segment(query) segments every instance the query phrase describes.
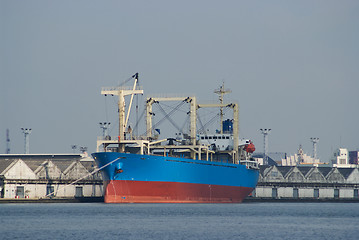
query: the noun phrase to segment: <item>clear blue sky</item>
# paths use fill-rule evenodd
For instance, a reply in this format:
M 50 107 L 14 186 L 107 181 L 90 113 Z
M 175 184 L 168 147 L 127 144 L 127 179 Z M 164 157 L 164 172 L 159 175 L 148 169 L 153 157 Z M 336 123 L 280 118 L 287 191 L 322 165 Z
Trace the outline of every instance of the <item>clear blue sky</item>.
M 308 1 L 79 1 L 12 1 L 0 0 L 0 153 L 4 153 L 6 148 L 6 128 L 10 129 L 11 153 L 23 153 L 24 143 L 20 127 L 33 128 L 30 138 L 30 153 L 61 153 L 72 152 L 70 145 L 88 146 L 90 152 L 95 151 L 96 139 L 101 133 L 98 122 L 111 121 L 116 111 L 115 99 L 104 100 L 100 93 L 101 86 L 115 86 L 136 72 L 140 73 L 140 79 L 146 93 L 194 93 L 201 99 L 216 99 L 212 92 L 224 81 L 232 90 L 231 98 L 240 103 L 240 136 L 253 140 L 259 152 L 264 148 L 259 128 L 273 128 L 269 138 L 269 151 L 295 153 L 301 143 L 306 153 L 311 154 L 312 148 L 310 137 L 319 137 L 318 154 L 322 161 L 328 161 L 334 149 L 340 146 L 353 150 L 358 149 L 359 57 L 359 1 L 312 0 Z

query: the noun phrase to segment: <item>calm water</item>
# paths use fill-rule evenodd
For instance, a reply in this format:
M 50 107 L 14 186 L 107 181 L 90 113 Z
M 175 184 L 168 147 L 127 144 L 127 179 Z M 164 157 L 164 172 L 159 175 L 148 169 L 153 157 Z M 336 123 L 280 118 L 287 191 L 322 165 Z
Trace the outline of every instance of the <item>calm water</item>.
M 132 204 L 72 203 L 59 204 L 54 203 L 52 204 L 0 204 L 0 239 L 309 239 L 359 239 L 358 223 L 359 219 L 359 203 L 254 203 L 232 204 Z

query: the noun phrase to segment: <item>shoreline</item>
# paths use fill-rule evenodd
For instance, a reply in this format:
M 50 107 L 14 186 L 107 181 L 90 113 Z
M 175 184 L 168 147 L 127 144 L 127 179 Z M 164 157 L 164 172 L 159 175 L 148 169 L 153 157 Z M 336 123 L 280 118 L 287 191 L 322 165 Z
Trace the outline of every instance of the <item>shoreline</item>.
M 3 203 L 87 203 L 104 202 L 104 198 L 102 197 L 80 197 L 78 198 L 41 198 L 43 199 L 35 198 L 23 198 L 11 199 L 7 199 L 1 198 L 0 200 L 0 204 Z
M 14 199 L 0 199 L 0 204 L 4 203 L 104 203 L 104 197 L 80 197 L 78 198 L 54 198 L 32 199 L 28 198 Z M 243 203 L 267 202 L 286 202 L 291 203 L 298 202 L 319 203 L 323 202 L 346 203 L 359 203 L 359 198 L 355 199 L 351 198 L 343 198 L 339 199 L 329 198 L 317 198 L 319 199 L 311 198 L 299 198 L 295 199 L 291 198 L 257 198 L 249 197 L 245 199 L 244 198 Z
M 327 202 L 346 203 L 359 203 L 359 198 L 312 198 L 261 198 L 255 197 L 257 198 L 251 197 L 249 197 L 245 199 L 244 198 L 243 203 L 258 202 L 307 202 L 314 203 Z

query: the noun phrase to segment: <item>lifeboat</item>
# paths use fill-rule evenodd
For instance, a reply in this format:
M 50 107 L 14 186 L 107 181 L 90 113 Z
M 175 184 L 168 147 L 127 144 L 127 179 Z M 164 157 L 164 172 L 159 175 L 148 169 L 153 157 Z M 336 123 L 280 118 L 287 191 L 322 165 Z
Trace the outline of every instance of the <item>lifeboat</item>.
M 250 140 L 250 143 L 245 146 L 244 150 L 249 153 L 253 153 L 255 150 L 255 146 Z

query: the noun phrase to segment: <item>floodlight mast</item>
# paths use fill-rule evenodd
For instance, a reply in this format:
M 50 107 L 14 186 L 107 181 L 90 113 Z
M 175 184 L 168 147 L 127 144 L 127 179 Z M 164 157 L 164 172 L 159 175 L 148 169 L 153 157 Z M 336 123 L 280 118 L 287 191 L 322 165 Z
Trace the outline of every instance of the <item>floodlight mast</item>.
M 31 133 L 32 129 L 30 128 L 21 128 L 22 131 L 24 135 L 24 152 L 25 154 L 29 154 L 29 134 Z
M 88 148 L 84 146 L 79 148 L 81 149 L 80 150 L 82 153 L 83 155 L 87 150 Z
M 71 147 L 73 151 L 74 154 L 77 147 L 77 145 L 71 145 Z
M 106 138 L 104 137 L 108 136 L 108 128 L 110 127 L 111 123 L 109 122 L 100 122 L 99 125 L 100 123 L 100 128 L 104 129 L 103 130 L 103 137 Z
M 315 159 L 317 159 L 317 148 L 316 146 L 319 141 L 319 138 L 317 137 L 311 137 L 310 139 L 313 144 L 313 152 L 312 157 Z
M 6 134 L 6 143 L 7 141 L 6 150 L 6 154 L 10 154 L 10 140 L 9 129 L 7 129 Z
M 268 134 L 270 133 L 271 129 L 260 129 L 261 133 L 263 134 L 263 138 L 264 152 L 263 161 L 263 165 L 268 165 L 268 158 L 267 154 L 268 148 Z

